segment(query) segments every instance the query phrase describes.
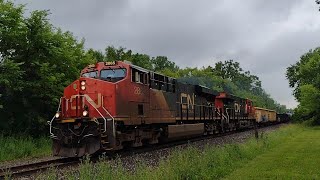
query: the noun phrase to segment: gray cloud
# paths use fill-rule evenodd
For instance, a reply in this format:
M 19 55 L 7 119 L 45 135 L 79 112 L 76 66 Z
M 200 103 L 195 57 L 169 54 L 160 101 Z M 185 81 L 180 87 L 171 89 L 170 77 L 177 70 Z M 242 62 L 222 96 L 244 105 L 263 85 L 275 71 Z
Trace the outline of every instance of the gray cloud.
M 142 0 L 106 1 L 72 0 L 65 1 L 61 0 L 32 0 L 24 1 L 20 0 L 16 2 L 28 3 L 27 8 L 31 10 L 38 9 L 50 9 L 51 13 L 50 18 L 54 25 L 73 32 L 77 37 L 86 39 L 86 46 L 102 50 L 108 45 L 121 46 L 131 49 L 137 52 L 149 54 L 153 56 L 160 55 L 165 55 L 182 67 L 189 66 L 201 66 L 213 64 L 219 60 L 233 59 L 239 61 L 244 68 L 259 76 L 263 82 L 263 86 L 271 96 L 287 106 L 292 107 L 296 105 L 285 77 L 285 69 L 291 64 L 295 63 L 303 53 L 318 46 L 320 24 L 318 8 L 314 1 L 302 0 L 282 0 L 259 1 L 255 0 L 239 1 L 232 0 L 220 1 L 203 0 L 199 1 L 191 1 L 179 0 L 175 1 L 165 0 L 152 1 Z

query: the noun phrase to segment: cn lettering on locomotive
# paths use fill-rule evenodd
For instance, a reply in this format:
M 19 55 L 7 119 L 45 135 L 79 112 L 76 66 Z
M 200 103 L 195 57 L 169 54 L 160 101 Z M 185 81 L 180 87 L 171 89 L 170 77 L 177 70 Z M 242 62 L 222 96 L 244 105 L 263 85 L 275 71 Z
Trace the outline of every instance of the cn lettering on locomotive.
M 182 104 L 182 108 L 185 109 L 194 109 L 194 94 L 192 94 L 192 96 L 188 94 L 184 93 L 181 93 L 180 95 L 181 99 L 180 97 L 180 103 Z
M 87 100 L 91 105 L 92 103 L 92 106 L 96 108 L 100 108 L 101 107 L 102 97 L 101 93 L 97 93 L 97 103 L 92 99 L 91 98 L 88 94 L 85 94 L 82 96 L 86 97 L 82 99 L 83 102 L 82 103 L 83 107 L 85 104 L 85 99 L 87 99 Z M 76 101 L 77 95 L 74 95 L 69 99 L 64 100 L 66 101 L 66 109 L 67 111 L 70 103 L 70 106 L 72 110 L 76 110 L 77 108 L 79 109 L 81 108 L 78 104 L 78 108 L 73 102 L 75 102 Z

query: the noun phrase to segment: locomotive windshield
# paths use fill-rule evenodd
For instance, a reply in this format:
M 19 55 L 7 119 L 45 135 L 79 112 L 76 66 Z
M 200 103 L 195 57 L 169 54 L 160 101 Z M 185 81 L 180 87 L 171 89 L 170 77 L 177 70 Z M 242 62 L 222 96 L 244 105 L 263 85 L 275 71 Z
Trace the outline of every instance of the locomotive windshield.
M 112 82 L 116 82 L 123 79 L 126 75 L 126 70 L 125 68 L 122 68 L 118 69 L 104 69 L 100 71 L 100 77 L 103 81 L 104 80 Z
M 97 78 L 98 74 L 97 71 L 90 71 L 92 72 L 87 72 L 82 74 L 82 77 L 88 77 L 93 78 Z

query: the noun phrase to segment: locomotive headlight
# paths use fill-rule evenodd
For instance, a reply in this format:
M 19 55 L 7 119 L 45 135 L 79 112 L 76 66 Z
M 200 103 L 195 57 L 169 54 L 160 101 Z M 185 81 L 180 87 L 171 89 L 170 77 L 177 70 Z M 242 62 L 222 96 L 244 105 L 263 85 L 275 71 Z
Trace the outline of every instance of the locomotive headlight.
M 83 116 L 87 116 L 88 115 L 88 111 L 86 110 L 84 110 L 82 114 Z
M 60 117 L 60 113 L 58 111 L 55 115 L 55 118 L 59 118 Z
M 81 87 L 80 86 L 81 90 L 85 90 L 86 89 L 85 84 L 86 86 L 86 82 L 85 81 L 81 81 L 80 83 Z

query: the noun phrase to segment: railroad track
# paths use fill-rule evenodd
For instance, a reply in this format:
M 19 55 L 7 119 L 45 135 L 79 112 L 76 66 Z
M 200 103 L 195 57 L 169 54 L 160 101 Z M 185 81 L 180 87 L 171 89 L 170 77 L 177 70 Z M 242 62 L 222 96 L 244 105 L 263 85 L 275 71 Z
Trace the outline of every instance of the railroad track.
M 0 169 L 0 179 L 4 179 L 7 177 L 11 178 L 18 177 L 26 176 L 44 171 L 50 168 L 64 167 L 74 165 L 79 163 L 80 162 L 79 158 L 60 158 L 58 159 L 44 161 L 33 163 L 26 164 L 13 166 L 4 168 L 5 169 Z
M 6 177 L 14 178 L 15 177 L 21 177 L 30 175 L 45 171 L 51 168 L 60 168 L 77 165 L 81 162 L 81 158 L 61 158 L 57 159 L 27 164 L 8 167 L 4 168 L 5 169 L 0 169 L 0 179 L 4 179 Z M 199 141 L 211 139 L 226 136 L 237 133 L 245 131 L 254 131 L 254 129 L 246 129 L 248 130 L 236 131 L 232 131 L 221 134 L 217 134 L 206 136 L 196 137 L 189 139 L 185 139 L 163 143 L 158 144 L 150 146 L 145 146 L 138 148 L 126 149 L 120 151 L 114 154 L 121 157 L 126 157 L 135 154 L 139 154 L 152 151 L 157 150 L 174 147 L 176 146 Z M 95 162 L 99 160 L 99 156 L 93 156 L 89 161 Z

